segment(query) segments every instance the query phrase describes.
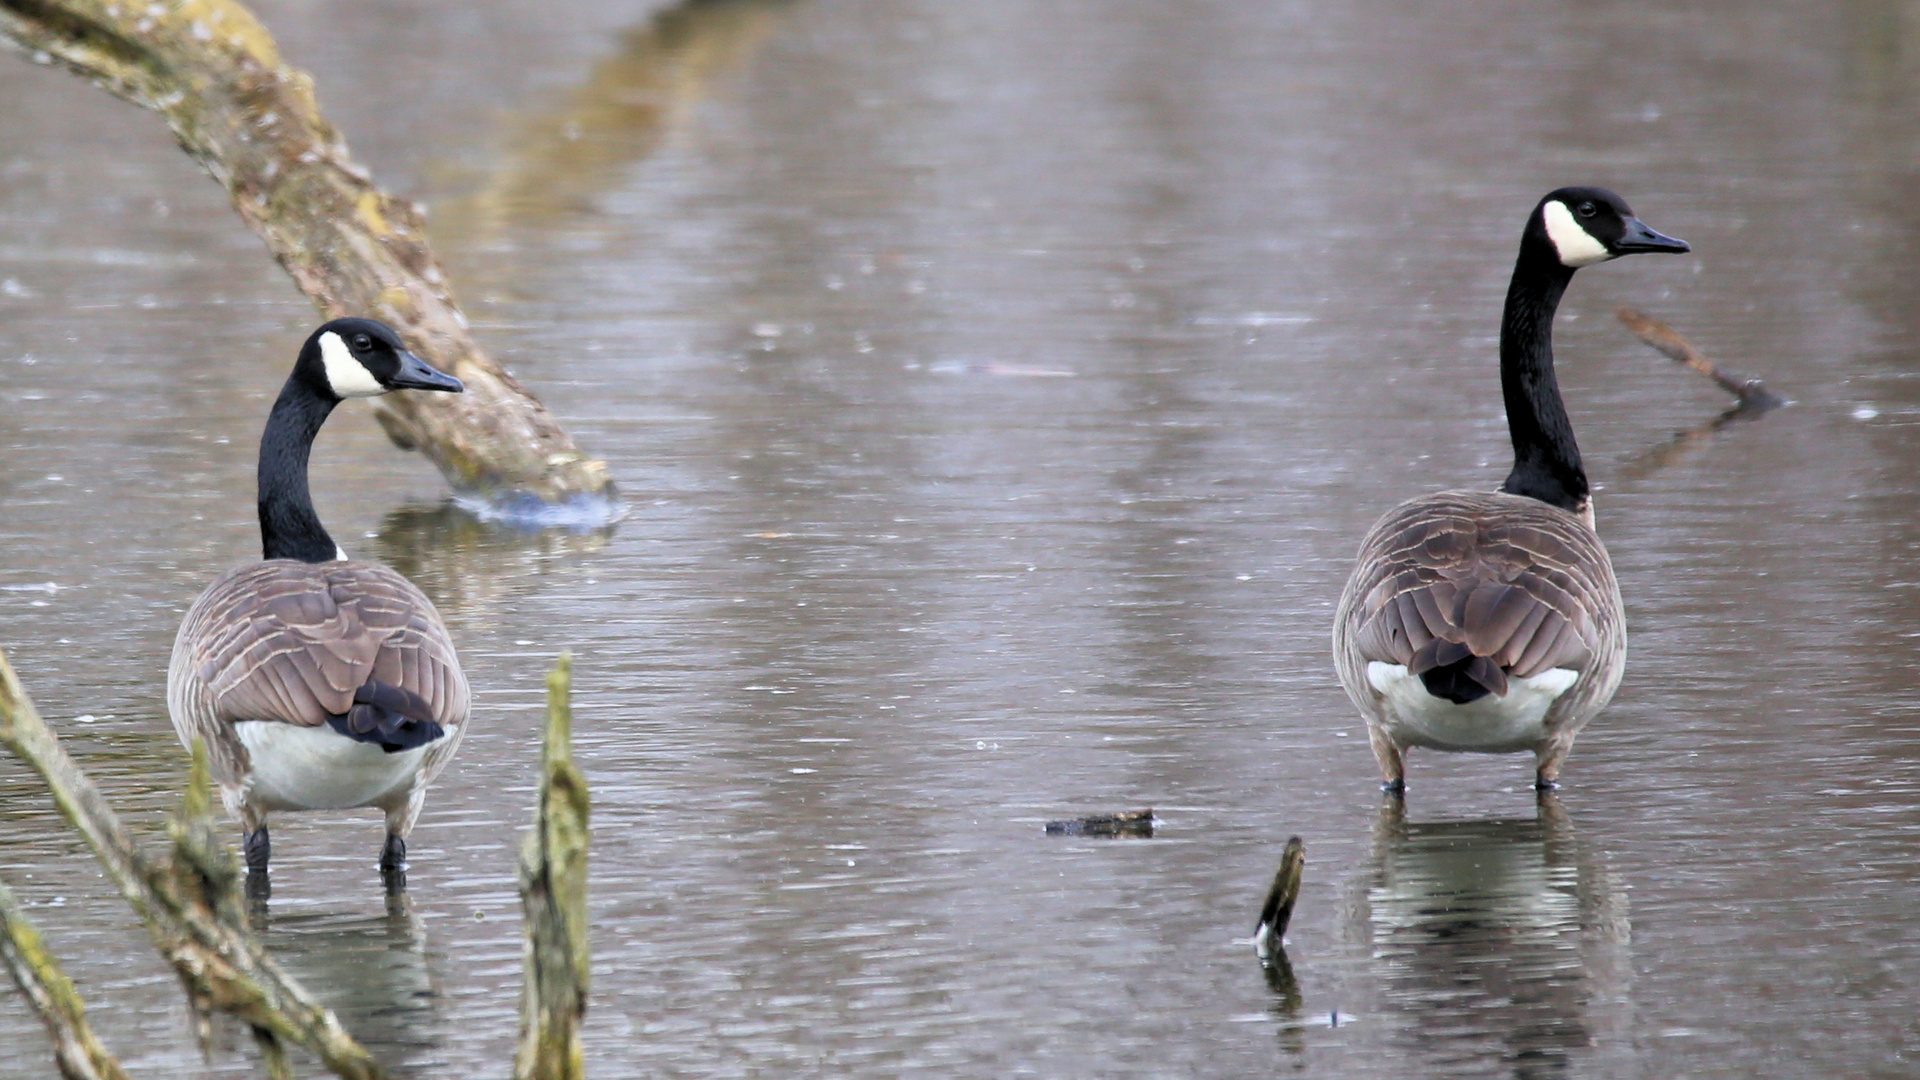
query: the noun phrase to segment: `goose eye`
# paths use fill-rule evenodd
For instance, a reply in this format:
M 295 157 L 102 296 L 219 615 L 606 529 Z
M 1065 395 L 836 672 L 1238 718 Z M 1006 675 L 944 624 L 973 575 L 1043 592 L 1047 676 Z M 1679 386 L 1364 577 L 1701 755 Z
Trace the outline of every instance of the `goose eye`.
M 1597 206 L 1591 201 L 1581 201 L 1575 208 L 1577 215 L 1583 218 L 1593 218 L 1597 212 Z
M 371 347 L 371 338 L 367 335 L 363 333 L 361 334 L 356 334 L 352 340 L 352 346 L 357 351 L 368 351 Z

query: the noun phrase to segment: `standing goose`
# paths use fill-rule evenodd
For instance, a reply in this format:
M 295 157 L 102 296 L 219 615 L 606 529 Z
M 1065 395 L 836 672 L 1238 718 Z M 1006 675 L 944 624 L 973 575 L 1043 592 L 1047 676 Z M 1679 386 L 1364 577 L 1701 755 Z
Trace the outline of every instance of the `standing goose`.
M 1607 554 L 1595 530 L 1589 487 L 1553 370 L 1550 323 L 1575 269 L 1634 253 L 1690 251 L 1686 242 L 1650 230 L 1609 190 L 1572 186 L 1547 194 L 1528 218 L 1505 303 L 1500 340 L 1501 379 L 1515 465 L 1498 493 L 1450 491 L 1413 499 L 1386 513 L 1366 536 L 1336 612 L 1333 636 L 1335 659 L 1344 689 L 1363 714 L 1388 792 L 1404 792 L 1404 751 L 1410 747 L 1490 753 L 1532 751 L 1537 757 L 1536 789 L 1551 790 L 1577 733 L 1611 698 L 1623 674 L 1626 646 L 1622 598 Z
M 399 389 L 462 391 L 461 382 L 424 364 L 381 322 L 340 318 L 319 327 L 306 341 L 263 430 L 258 467 L 258 507 L 265 561 L 233 569 L 214 581 L 187 612 L 175 641 L 169 669 L 167 705 L 183 745 L 203 738 L 227 809 L 242 825 L 248 873 L 263 883 L 270 852 L 267 815 L 275 811 L 376 807 L 386 812 L 387 836 L 379 864 L 390 875 L 405 869 L 406 839 L 422 807 L 427 785 L 448 761 L 464 732 L 470 693 L 447 632 L 433 604 L 406 578 L 384 565 L 349 560 L 318 520 L 309 493 L 308 462 L 312 442 L 331 411 L 345 398 L 375 396 Z

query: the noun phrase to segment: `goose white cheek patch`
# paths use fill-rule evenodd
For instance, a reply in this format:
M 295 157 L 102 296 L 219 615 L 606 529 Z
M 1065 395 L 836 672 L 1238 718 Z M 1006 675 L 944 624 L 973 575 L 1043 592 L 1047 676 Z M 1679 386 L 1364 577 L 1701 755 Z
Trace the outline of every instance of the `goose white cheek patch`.
M 1556 200 L 1544 204 L 1543 215 L 1546 230 L 1561 263 L 1570 268 L 1580 268 L 1606 260 L 1612 257 L 1604 245 L 1579 225 L 1569 208 L 1562 202 Z
M 377 396 L 387 391 L 352 354 L 345 342 L 335 333 L 329 331 L 321 336 L 319 343 L 326 376 L 330 387 L 336 395 L 342 398 Z

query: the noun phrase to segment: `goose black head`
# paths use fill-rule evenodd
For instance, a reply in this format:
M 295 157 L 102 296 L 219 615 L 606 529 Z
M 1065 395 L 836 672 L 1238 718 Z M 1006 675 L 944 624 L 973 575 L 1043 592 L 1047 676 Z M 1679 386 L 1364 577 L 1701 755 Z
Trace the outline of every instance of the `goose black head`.
M 296 365 L 296 375 L 320 392 L 335 399 L 376 396 L 403 389 L 463 392 L 462 382 L 431 367 L 407 349 L 392 329 L 374 320 L 342 317 L 323 324 L 307 340 Z
M 1573 270 L 1629 254 L 1662 252 L 1682 254 L 1691 250 L 1687 242 L 1655 232 L 1639 220 L 1616 193 L 1597 187 L 1566 187 L 1549 193 L 1539 204 L 1527 229 L 1528 235 L 1544 243 L 1561 265 Z

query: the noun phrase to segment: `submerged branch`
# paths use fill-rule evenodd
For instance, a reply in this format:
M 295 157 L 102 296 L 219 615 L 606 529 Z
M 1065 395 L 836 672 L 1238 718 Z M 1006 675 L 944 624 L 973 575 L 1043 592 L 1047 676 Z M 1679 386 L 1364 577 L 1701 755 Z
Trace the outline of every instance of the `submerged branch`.
M 0 41 L 43 60 L 57 60 L 111 93 L 162 114 L 183 148 L 226 188 L 237 211 L 325 317 L 364 315 L 393 324 L 423 358 L 467 384 L 461 395 L 402 394 L 377 398 L 377 416 L 395 443 L 425 452 L 455 488 L 501 504 L 567 505 L 579 519 L 615 512 L 614 489 L 603 462 L 586 457 L 542 405 L 475 344 L 427 241 L 420 210 L 383 193 L 351 158 L 344 139 L 320 112 L 310 76 L 285 64 L 265 27 L 238 0 L 180 0 L 166 5 L 106 0 L 0 0 Z
M 1734 396 L 1740 411 L 1755 414 L 1765 412 L 1786 404 L 1784 399 L 1768 391 L 1759 379 L 1744 379 L 1717 366 L 1669 325 L 1634 309 L 1622 306 L 1615 309 L 1616 318 L 1632 333 L 1654 349 L 1712 381 L 1723 390 Z
M 586 1010 L 590 968 L 586 900 L 586 881 L 590 804 L 586 781 L 571 759 L 570 655 L 563 653 L 548 678 L 548 707 L 542 758 L 542 773 L 534 826 L 526 837 L 521 850 L 520 886 L 526 923 L 525 976 L 521 1040 L 515 1063 L 515 1080 L 578 1080 L 585 1075 L 579 1026 Z
M 158 952 L 174 967 L 203 1026 L 215 1010 L 234 1016 L 271 1040 L 297 1043 L 313 1053 L 331 1071 L 350 1080 L 376 1080 L 386 1074 L 327 1010 L 284 974 L 245 929 L 238 892 L 239 866 L 235 853 L 220 842 L 211 818 L 211 798 L 204 746 L 196 744 L 190 786 L 181 812 L 168 825 L 174 848 L 164 861 L 153 860 L 136 844 L 99 791 L 69 757 L 21 687 L 4 654 L 0 652 L 0 743 L 41 776 L 61 813 L 84 835 L 109 877 L 145 923 Z

